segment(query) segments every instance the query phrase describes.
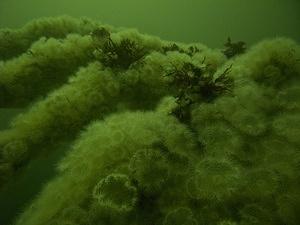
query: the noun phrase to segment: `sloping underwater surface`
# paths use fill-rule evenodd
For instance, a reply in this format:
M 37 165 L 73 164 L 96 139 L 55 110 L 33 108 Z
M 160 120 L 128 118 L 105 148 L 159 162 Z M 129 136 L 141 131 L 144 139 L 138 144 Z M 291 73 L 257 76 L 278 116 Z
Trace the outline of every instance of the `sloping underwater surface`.
M 287 37 L 264 40 L 246 50 L 242 42 L 236 43 L 229 40 L 224 51 L 209 48 L 199 43 L 186 44 L 167 41 L 129 29 L 118 29 L 85 19 L 78 20 L 66 17 L 37 20 L 20 30 L 2 30 L 0 37 L 1 60 L 0 65 L 0 108 L 21 108 L 26 107 L 26 111 L 14 118 L 9 127 L 0 133 L 0 187 L 5 187 L 21 171 L 40 155 L 50 154 L 58 143 L 68 139 L 73 141 L 64 158 L 58 163 L 56 176 L 48 181 L 34 199 L 17 218 L 15 224 L 20 225 L 70 224 L 83 225 L 91 224 L 158 225 L 205 225 L 299 224 L 300 194 L 300 151 L 300 45 Z M 27 32 L 35 24 L 34 32 Z

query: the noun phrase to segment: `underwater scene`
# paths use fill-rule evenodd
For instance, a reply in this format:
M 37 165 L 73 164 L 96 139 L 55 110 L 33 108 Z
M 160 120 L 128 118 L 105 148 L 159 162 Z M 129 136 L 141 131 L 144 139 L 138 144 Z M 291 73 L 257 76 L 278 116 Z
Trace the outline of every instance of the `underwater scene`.
M 239 0 L 151 0 L 72 1 L 68 0 L 1 0 L 0 5 L 0 225 L 300 225 L 300 0 L 255 0 L 246 2 Z

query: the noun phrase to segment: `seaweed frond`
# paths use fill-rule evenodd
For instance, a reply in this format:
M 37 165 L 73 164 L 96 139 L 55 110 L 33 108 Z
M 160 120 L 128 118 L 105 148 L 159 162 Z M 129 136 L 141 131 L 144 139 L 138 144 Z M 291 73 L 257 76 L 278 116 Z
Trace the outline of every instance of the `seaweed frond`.
M 243 54 L 246 50 L 246 43 L 242 41 L 234 42 L 233 43 L 230 37 L 228 37 L 227 41 L 224 45 L 225 49 L 222 51 L 223 53 L 228 59 L 233 57 L 237 55 Z
M 162 47 L 162 51 L 165 55 L 168 52 L 175 52 L 175 51 L 180 53 L 184 53 L 190 56 L 194 56 L 193 55 L 200 52 L 200 49 L 196 46 L 192 46 L 194 45 L 189 46 L 187 50 L 185 50 L 175 43 L 173 43 Z
M 184 50 L 177 45 L 178 44 L 173 43 L 162 47 L 162 50 L 164 54 L 171 51 L 172 53 L 172 51 L 176 51 L 180 53 L 184 53 Z
M 99 28 L 92 33 L 92 36 L 98 40 L 100 44 L 97 46 L 96 51 L 100 52 L 100 59 L 103 64 L 104 65 L 111 68 L 127 69 L 133 64 L 141 60 L 145 56 L 147 52 L 145 48 L 141 46 L 135 41 L 128 38 L 123 38 L 120 42 L 116 42 L 112 40 L 110 32 L 104 28 Z
M 214 78 L 213 74 L 207 72 L 209 66 L 204 64 L 205 58 L 200 66 L 199 66 L 189 62 L 184 62 L 181 66 L 177 66 L 173 64 L 171 68 L 166 74 L 167 77 L 171 77 L 170 84 L 171 86 L 176 88 L 177 92 L 175 96 L 176 96 L 176 102 L 178 106 L 172 113 L 178 118 L 183 121 L 189 120 L 189 116 L 190 106 L 195 103 L 203 101 L 205 102 L 209 102 L 213 100 L 217 97 L 225 93 L 229 93 L 233 87 L 233 79 L 228 76 L 231 70 L 232 65 L 225 69 L 225 71 L 215 79 Z

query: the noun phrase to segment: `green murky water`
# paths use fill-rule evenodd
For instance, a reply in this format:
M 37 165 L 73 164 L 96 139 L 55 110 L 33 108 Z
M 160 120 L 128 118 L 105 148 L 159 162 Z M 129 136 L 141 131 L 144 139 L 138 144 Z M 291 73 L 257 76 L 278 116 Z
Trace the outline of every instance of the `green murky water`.
M 300 35 L 299 31 L 300 19 L 299 11 L 300 7 L 300 2 L 297 0 L 255 0 L 248 2 L 237 0 L 187 0 L 183 2 L 176 0 L 154 0 L 150 1 L 128 0 L 113 0 L 109 1 L 87 0 L 82 3 L 81 1 L 61 0 L 47 0 L 43 1 L 29 0 L 20 1 L 18 0 L 2 0 L 0 3 L 0 27 L 19 27 L 29 20 L 45 16 L 69 15 L 78 17 L 85 16 L 96 19 L 115 26 L 121 26 L 138 28 L 142 32 L 157 35 L 162 38 L 169 40 L 189 42 L 200 42 L 206 44 L 211 47 L 221 47 L 227 37 L 230 36 L 235 39 L 243 40 L 249 43 L 254 43 L 266 37 L 283 36 L 287 36 L 299 40 Z

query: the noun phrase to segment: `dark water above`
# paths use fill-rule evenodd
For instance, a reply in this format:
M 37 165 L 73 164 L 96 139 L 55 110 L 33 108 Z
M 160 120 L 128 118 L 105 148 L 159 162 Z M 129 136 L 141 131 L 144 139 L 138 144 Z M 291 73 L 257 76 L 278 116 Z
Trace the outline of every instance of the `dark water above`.
M 221 47 L 228 36 L 230 36 L 234 39 L 244 40 L 248 43 L 253 43 L 267 37 L 286 36 L 300 41 L 300 0 L 254 0 L 250 1 L 230 0 L 219 0 L 215 1 L 207 0 L 187 0 L 183 1 L 175 0 L 147 0 L 143 1 L 137 0 L 113 0 L 107 1 L 89 0 L 83 1 L 61 0 L 46 0 L 42 1 L 30 0 L 0 0 L 0 27 L 19 27 L 32 19 L 47 16 L 53 16 L 65 14 L 77 17 L 85 16 L 99 20 L 112 25 L 138 28 L 142 32 L 160 36 L 162 38 L 175 41 L 194 42 L 201 42 L 213 47 Z

